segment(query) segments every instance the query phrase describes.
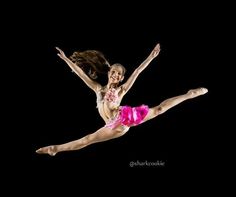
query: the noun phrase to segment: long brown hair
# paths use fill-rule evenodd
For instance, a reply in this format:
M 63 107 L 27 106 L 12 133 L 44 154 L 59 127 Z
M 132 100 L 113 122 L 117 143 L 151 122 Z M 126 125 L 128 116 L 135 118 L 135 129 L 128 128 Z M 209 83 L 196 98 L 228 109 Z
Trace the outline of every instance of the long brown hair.
M 69 57 L 72 62 L 73 62 L 83 70 L 90 78 L 95 79 L 97 78 L 99 74 L 107 74 L 110 68 L 110 64 L 109 63 L 106 59 L 104 55 L 100 51 L 94 50 L 87 50 L 85 51 L 77 51 L 75 52 Z

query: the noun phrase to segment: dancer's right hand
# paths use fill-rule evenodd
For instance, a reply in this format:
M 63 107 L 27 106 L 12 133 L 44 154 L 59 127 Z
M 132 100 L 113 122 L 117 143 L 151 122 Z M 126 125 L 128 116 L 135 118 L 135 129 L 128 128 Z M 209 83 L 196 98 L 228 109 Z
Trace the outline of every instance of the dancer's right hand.
M 60 48 L 56 47 L 56 48 L 59 52 L 57 55 L 62 59 L 64 60 L 67 59 L 66 55 L 65 54 Z

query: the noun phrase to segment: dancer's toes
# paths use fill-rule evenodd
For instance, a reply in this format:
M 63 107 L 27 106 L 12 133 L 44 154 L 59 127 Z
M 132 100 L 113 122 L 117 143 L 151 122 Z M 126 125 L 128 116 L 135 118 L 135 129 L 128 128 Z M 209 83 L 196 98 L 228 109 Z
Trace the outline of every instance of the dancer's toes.
M 38 148 L 40 149 L 36 150 L 36 153 L 41 154 L 48 154 L 52 156 L 55 156 L 57 152 L 56 149 L 56 147 L 54 146 L 46 146 L 48 147 Z
M 208 89 L 206 88 L 200 87 L 202 88 L 193 89 L 188 91 L 188 93 L 191 97 L 192 98 L 202 95 L 206 94 L 208 91 Z

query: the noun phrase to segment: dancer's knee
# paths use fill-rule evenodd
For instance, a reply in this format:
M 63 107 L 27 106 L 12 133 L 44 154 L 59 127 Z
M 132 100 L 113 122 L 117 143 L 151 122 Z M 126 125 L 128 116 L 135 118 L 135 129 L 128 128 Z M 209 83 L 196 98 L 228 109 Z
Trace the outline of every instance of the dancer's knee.
M 119 137 L 123 135 L 128 131 L 130 127 L 123 125 L 121 125 L 116 128 L 115 128 L 111 130 L 115 133 L 114 134 L 115 137 Z
M 166 111 L 164 107 L 161 105 L 160 105 L 156 107 L 154 111 L 154 116 L 157 116 L 165 112 Z
M 84 146 L 88 145 L 89 144 L 93 141 L 93 138 L 91 134 L 88 135 L 81 139 L 81 145 Z

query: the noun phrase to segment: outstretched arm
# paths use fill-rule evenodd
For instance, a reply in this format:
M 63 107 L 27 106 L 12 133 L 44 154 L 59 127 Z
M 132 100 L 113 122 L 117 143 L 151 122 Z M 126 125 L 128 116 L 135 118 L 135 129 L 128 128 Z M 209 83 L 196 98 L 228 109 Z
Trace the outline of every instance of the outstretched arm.
M 96 92 L 96 91 L 101 85 L 98 83 L 92 80 L 85 74 L 83 70 L 71 61 L 60 48 L 56 47 L 56 49 L 60 52 L 57 55 L 68 64 L 69 67 L 84 81 L 87 86 Z
M 139 75 L 149 64 L 155 57 L 157 57 L 160 51 L 160 44 L 158 43 L 155 47 L 150 54 L 139 67 L 135 69 L 135 70 L 129 78 L 126 83 L 123 84 L 124 93 L 127 93 L 128 91 L 132 86 Z

